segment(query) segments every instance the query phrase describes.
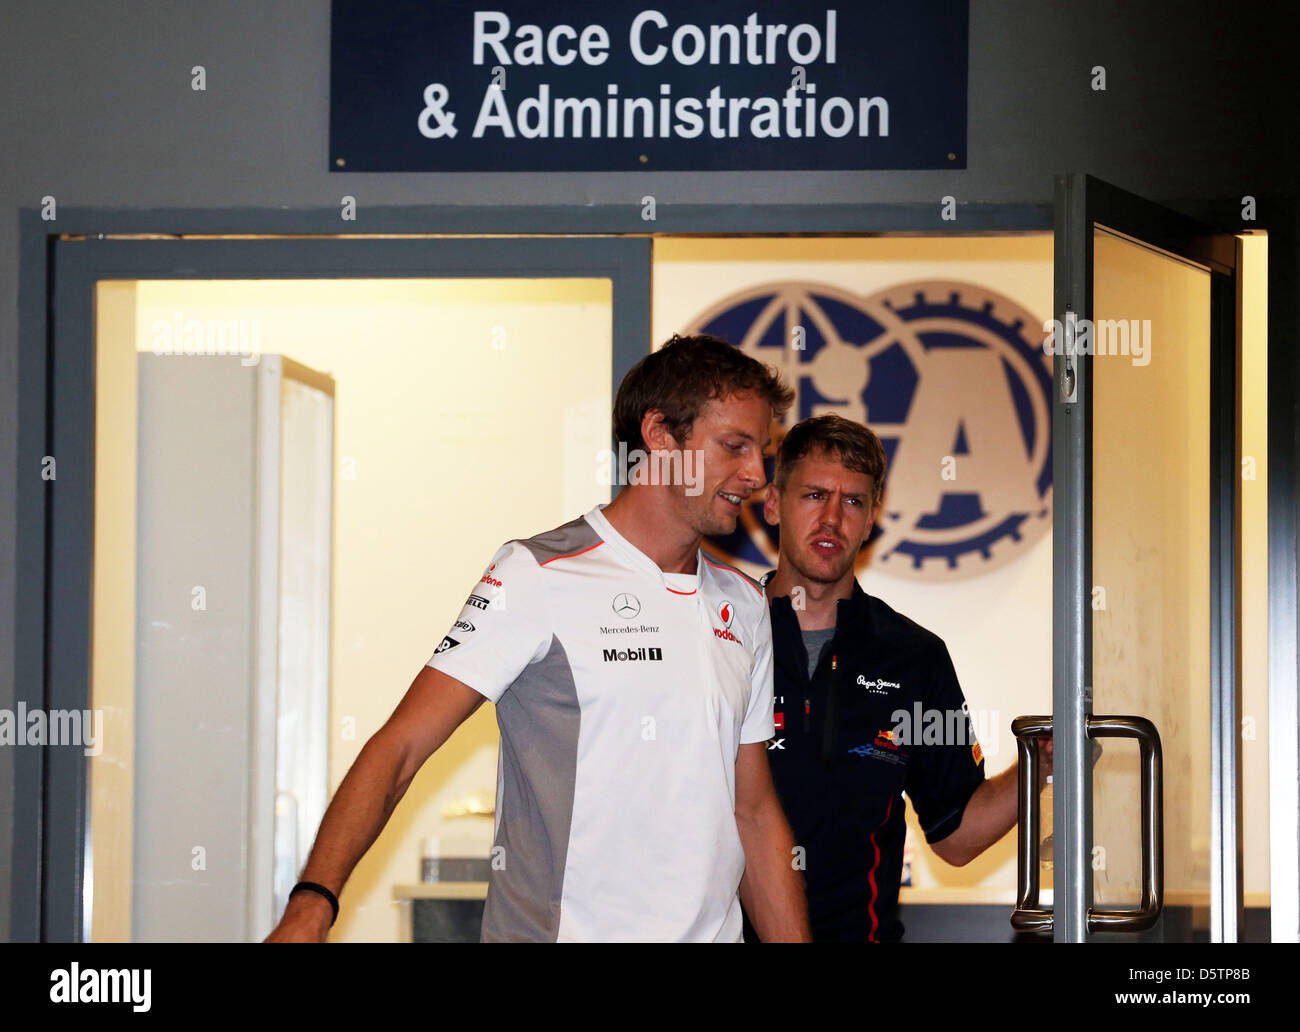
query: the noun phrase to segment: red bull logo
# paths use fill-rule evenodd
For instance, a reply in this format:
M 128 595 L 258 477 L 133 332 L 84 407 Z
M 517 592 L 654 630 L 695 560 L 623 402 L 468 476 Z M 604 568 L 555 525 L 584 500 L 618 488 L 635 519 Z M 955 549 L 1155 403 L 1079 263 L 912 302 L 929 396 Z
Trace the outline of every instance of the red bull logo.
M 886 729 L 878 731 L 875 742 L 875 746 L 886 748 L 895 751 L 899 748 L 899 742 L 898 737 L 892 729 Z

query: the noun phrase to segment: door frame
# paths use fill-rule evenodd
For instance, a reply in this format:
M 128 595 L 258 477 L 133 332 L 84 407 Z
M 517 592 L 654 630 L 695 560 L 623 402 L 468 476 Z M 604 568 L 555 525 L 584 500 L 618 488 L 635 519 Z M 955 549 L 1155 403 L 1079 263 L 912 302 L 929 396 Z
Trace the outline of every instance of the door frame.
M 362 209 L 356 221 L 342 221 L 338 209 L 117 209 L 97 207 L 60 207 L 57 221 L 47 221 L 34 206 L 19 210 L 17 502 L 14 705 L 49 708 L 49 658 L 46 632 L 49 622 L 50 509 L 47 488 L 36 473 L 39 457 L 51 453 L 51 294 L 54 246 L 59 237 L 160 236 L 249 234 L 258 236 L 473 235 L 770 235 L 979 234 L 1053 231 L 1053 205 L 1036 203 L 961 203 L 956 221 L 943 220 L 939 204 L 903 203 L 812 205 L 660 204 L 653 223 L 642 219 L 641 188 L 626 203 L 597 205 L 395 206 Z M 1296 404 L 1296 358 L 1283 344 L 1282 328 L 1295 326 L 1295 312 L 1282 307 L 1295 269 L 1289 249 L 1300 236 L 1300 219 L 1293 207 L 1281 207 L 1282 220 L 1258 224 L 1276 235 L 1269 270 L 1269 450 L 1270 712 L 1297 712 L 1296 530 L 1299 520 L 1300 407 Z M 45 883 L 41 827 L 52 813 L 45 747 L 13 751 L 15 785 L 10 933 L 12 941 L 35 941 L 55 937 L 40 904 Z M 1300 927 L 1300 818 L 1293 811 L 1289 826 L 1275 811 L 1272 836 L 1290 832 L 1286 842 L 1273 846 L 1274 936 L 1281 920 L 1294 939 Z M 1289 783 L 1294 781 L 1300 737 L 1271 732 L 1291 754 Z M 1278 882 L 1291 891 L 1280 898 Z M 1297 785 L 1290 784 L 1293 809 Z

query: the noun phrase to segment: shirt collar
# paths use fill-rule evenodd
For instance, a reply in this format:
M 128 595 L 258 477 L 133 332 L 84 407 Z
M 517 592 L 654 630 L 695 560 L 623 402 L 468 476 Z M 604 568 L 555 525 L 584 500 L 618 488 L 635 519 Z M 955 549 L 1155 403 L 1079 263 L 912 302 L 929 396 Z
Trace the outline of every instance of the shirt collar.
M 611 524 L 601 511 L 609 503 L 601 503 L 585 514 L 585 518 L 601 537 L 636 567 L 655 577 L 667 588 L 671 588 L 676 593 L 681 593 L 680 587 L 669 585 L 662 569 L 648 556 L 629 541 Z M 697 548 L 697 569 L 694 575 L 696 584 L 699 585 L 705 563 L 702 553 Z M 688 577 L 693 575 L 683 574 Z
M 864 591 L 855 575 L 853 580 L 850 596 L 846 599 L 837 599 L 837 626 L 846 609 L 857 615 L 865 616 L 867 612 L 867 603 L 871 597 Z M 768 596 L 769 607 L 775 612 L 787 613 L 793 618 L 794 614 L 790 596 L 786 594 L 781 596 Z M 772 570 L 760 577 L 760 582 L 765 588 L 776 571 Z

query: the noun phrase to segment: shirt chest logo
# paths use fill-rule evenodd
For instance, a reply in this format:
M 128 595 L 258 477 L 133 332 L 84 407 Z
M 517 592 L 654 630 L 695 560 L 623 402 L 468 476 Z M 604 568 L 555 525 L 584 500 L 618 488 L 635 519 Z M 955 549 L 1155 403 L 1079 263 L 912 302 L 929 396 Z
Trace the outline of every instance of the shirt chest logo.
M 878 695 L 888 695 L 900 689 L 901 684 L 878 678 L 874 679 L 867 679 L 865 675 L 859 674 L 856 680 L 856 684 L 864 688 L 868 693 Z
M 661 648 L 655 647 L 640 647 L 642 648 L 614 649 L 607 648 L 602 650 L 602 658 L 604 662 L 624 663 L 629 662 L 663 661 L 663 652 Z
M 743 647 L 743 643 L 730 629 L 735 616 L 733 603 L 729 600 L 723 600 L 718 604 L 716 611 L 723 624 L 722 628 L 714 626 L 712 630 L 716 638 L 735 643 Z
M 615 614 L 626 620 L 630 620 L 640 614 L 641 604 L 639 598 L 633 594 L 622 591 L 614 596 L 612 602 L 612 608 Z
M 631 592 L 624 591 L 613 594 L 609 609 L 624 622 L 614 625 L 600 622 L 601 618 L 597 616 L 597 626 L 601 636 L 615 635 L 622 636 L 629 635 L 658 634 L 661 626 L 632 621 L 642 614 L 643 605 L 639 597 Z
M 896 746 L 878 736 L 874 743 L 860 745 L 848 750 L 850 754 L 863 758 L 868 758 L 899 766 L 906 766 L 908 761 L 905 753 L 900 752 Z
M 904 743 L 897 729 L 879 729 L 873 742 L 857 746 L 848 750 L 850 754 L 861 758 L 878 760 L 898 766 L 906 766 L 908 762 L 907 752 L 900 747 Z

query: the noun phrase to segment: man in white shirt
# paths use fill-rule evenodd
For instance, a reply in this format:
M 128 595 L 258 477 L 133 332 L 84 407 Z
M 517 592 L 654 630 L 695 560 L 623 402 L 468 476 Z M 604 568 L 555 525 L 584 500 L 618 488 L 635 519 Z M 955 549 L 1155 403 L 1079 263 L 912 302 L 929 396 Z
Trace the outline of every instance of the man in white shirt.
M 742 941 L 741 902 L 763 940 L 809 941 L 807 915 L 794 840 L 770 778 L 765 743 L 773 736 L 771 631 L 763 591 L 756 582 L 700 550 L 702 536 L 733 532 L 745 500 L 765 483 L 763 458 L 773 417 L 786 411 L 793 395 L 772 371 L 719 339 L 701 336 L 674 339 L 633 367 L 620 387 L 614 413 L 615 436 L 644 461 L 614 501 L 550 531 L 498 549 L 459 616 L 390 718 L 363 748 L 322 820 L 315 846 L 272 941 L 323 940 L 345 878 L 376 837 L 424 760 L 487 698 L 496 704 L 501 737 L 492 874 L 482 927 L 482 941 Z

